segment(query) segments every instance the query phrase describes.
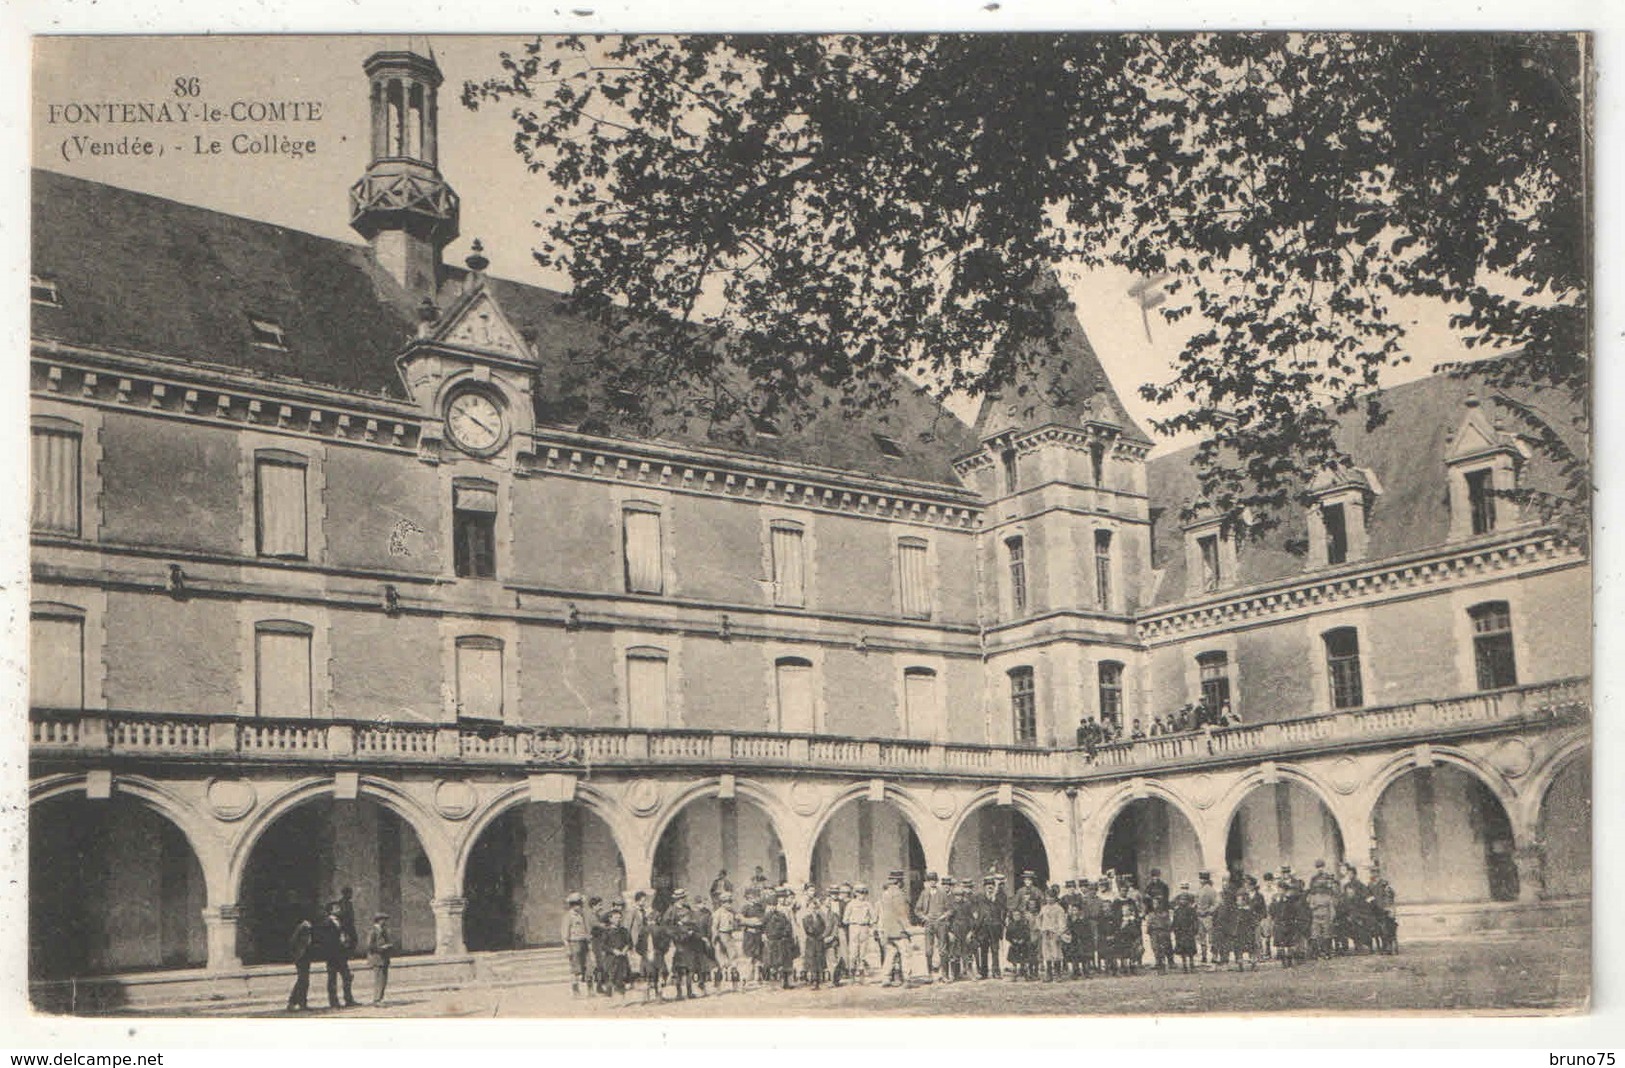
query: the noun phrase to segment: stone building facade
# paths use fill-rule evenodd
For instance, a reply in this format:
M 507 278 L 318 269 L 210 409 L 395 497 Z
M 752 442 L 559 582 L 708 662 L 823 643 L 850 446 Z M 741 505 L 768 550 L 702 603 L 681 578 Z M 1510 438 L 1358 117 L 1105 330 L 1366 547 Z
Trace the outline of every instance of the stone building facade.
M 361 910 L 392 913 L 405 951 L 450 959 L 554 941 L 562 894 L 734 882 L 881 881 L 890 868 L 968 875 L 1033 868 L 1049 879 L 1158 867 L 1173 874 L 1380 859 L 1406 906 L 1485 922 L 1589 895 L 1589 567 L 1583 552 L 1491 492 L 1542 478 L 1541 460 L 1452 379 L 1432 378 L 1390 391 L 1387 427 L 1348 435 L 1359 469 L 1326 473 L 1313 508 L 1264 542 L 1240 541 L 1201 514 L 1189 452 L 1156 457 L 1072 321 L 1065 381 L 985 408 L 972 428 L 912 392 L 859 422 L 825 415 L 795 430 L 766 421 L 630 435 L 572 374 L 571 351 L 592 337 L 551 292 L 442 262 L 460 207 L 436 155 L 438 69 L 411 52 L 368 59 L 374 161 L 350 192 L 351 221 L 367 245 L 344 244 L 44 171 L 34 175 L 30 966 L 36 980 L 189 968 L 220 976 L 285 959 L 293 917 L 351 885 Z M 1201 700 L 1230 707 L 1240 724 L 1079 748 L 1081 721 L 1133 725 Z

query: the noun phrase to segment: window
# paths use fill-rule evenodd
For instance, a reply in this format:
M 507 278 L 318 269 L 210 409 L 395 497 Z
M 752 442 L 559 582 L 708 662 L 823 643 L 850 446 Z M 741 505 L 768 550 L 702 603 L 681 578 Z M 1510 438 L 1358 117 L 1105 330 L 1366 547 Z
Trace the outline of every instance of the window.
M 1095 571 L 1098 607 L 1106 612 L 1112 610 L 1112 569 L 1111 554 L 1112 532 L 1107 530 L 1096 530 L 1094 535 L 1095 547 Z
M 256 347 L 287 351 L 286 335 L 281 324 L 274 320 L 253 316 L 249 316 L 249 322 L 252 342 Z
M 899 443 L 896 439 L 874 432 L 873 438 L 881 453 L 890 458 L 903 458 L 905 454 Z
M 1199 536 L 1198 541 L 1202 572 L 1202 591 L 1207 592 L 1218 590 L 1222 576 L 1218 534 Z
M 295 622 L 274 621 L 257 624 L 256 632 L 256 714 L 265 717 L 308 717 L 313 714 L 311 642 L 313 633 L 309 626 Z
M 629 593 L 663 594 L 663 568 L 660 512 L 656 506 L 635 502 L 626 505 L 623 514 L 624 559 L 626 588 Z
M 754 414 L 749 417 L 757 436 L 775 439 L 781 437 L 781 429 L 775 421 L 762 414 Z
M 1019 745 L 1035 745 L 1037 741 L 1036 704 L 1033 669 L 1029 667 L 1019 667 L 1009 670 L 1011 694 L 1013 741 Z
M 937 673 L 932 669 L 921 667 L 908 667 L 904 673 L 904 710 L 903 733 L 908 736 L 931 736 L 935 734 L 939 723 Z
M 83 708 L 83 618 L 64 610 L 59 614 L 36 614 L 31 617 L 29 667 L 30 703 L 32 707 L 75 709 Z
M 1495 529 L 1495 503 L 1493 493 L 1493 472 L 1488 468 L 1465 473 L 1465 478 L 1467 487 L 1472 533 L 1476 535 L 1490 533 Z
M 1477 684 L 1480 690 L 1498 689 L 1518 685 L 1509 606 L 1507 602 L 1495 601 L 1475 606 L 1468 610 L 1472 623 Z
M 1027 586 L 1023 537 L 1017 536 L 1005 540 L 1008 553 L 1012 608 L 1015 615 L 1025 614 L 1027 606 Z
M 262 556 L 302 559 L 307 555 L 306 460 L 296 454 L 265 450 L 256 455 L 256 545 L 258 554 Z
M 928 619 L 931 615 L 932 601 L 928 562 L 928 544 L 923 538 L 905 538 L 898 541 L 898 550 L 901 612 L 905 618 Z
M 1106 446 L 1100 442 L 1092 442 L 1089 446 L 1089 453 L 1093 486 L 1104 487 L 1104 467 L 1106 451 Z
M 800 607 L 805 605 L 805 580 L 804 531 L 799 525 L 786 522 L 775 522 L 771 528 L 771 548 L 773 575 L 774 603 L 781 606 Z
M 30 275 L 30 298 L 32 303 L 46 306 L 61 307 L 61 296 L 59 286 L 55 279 L 46 276 L 36 275 Z
M 662 649 L 648 647 L 640 647 L 627 650 L 627 696 L 629 725 L 636 728 L 663 728 L 669 726 L 669 711 L 667 685 L 667 655 Z
M 816 729 L 816 720 L 813 687 L 813 667 L 810 661 L 801 658 L 787 657 L 775 661 L 776 694 L 778 706 L 778 730 L 792 733 L 813 733 Z
M 1115 661 L 1102 661 L 1098 666 L 1098 683 L 1100 720 L 1121 730 L 1123 720 L 1123 664 Z
M 497 492 L 494 484 L 481 480 L 468 479 L 455 482 L 453 492 L 454 558 L 455 574 L 459 577 L 490 578 L 496 576 L 496 532 Z
M 1220 651 L 1201 654 L 1197 658 L 1200 679 L 1202 704 L 1211 713 L 1217 713 L 1230 703 L 1231 699 L 1227 653 Z
M 1345 509 L 1342 504 L 1330 504 L 1322 506 L 1321 511 L 1326 540 L 1327 563 L 1333 565 L 1345 563 L 1348 558 L 1348 534 Z
M 79 536 L 81 528 L 81 429 L 67 420 L 42 418 L 34 421 L 31 434 L 32 455 L 31 504 L 32 529 L 37 532 Z
M 1003 475 L 1004 493 L 1014 493 L 1019 487 L 1017 451 L 1013 447 L 1004 449 L 1001 454 L 1001 463 Z
M 502 721 L 504 716 L 503 642 L 492 637 L 472 636 L 458 638 L 456 642 L 456 712 L 459 719 Z
M 1357 708 L 1363 705 L 1363 693 L 1358 636 L 1356 629 L 1351 626 L 1328 631 L 1322 636 L 1325 646 L 1330 693 L 1333 709 Z

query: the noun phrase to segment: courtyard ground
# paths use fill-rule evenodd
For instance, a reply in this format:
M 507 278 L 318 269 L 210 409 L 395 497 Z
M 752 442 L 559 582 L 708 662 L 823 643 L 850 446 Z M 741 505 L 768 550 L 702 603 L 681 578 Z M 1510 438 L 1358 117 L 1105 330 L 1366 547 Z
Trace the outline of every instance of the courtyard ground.
M 391 1017 L 464 1018 L 580 1017 L 643 1020 L 669 1018 L 1021 1015 L 1174 1015 L 1197 1014 L 1456 1012 L 1529 1014 L 1584 1011 L 1591 985 L 1590 935 L 1581 928 L 1514 933 L 1486 933 L 1456 940 L 1407 944 L 1398 955 L 1343 957 L 1289 970 L 1270 962 L 1254 972 L 1212 971 L 1162 976 L 1152 973 L 1045 984 L 989 980 L 888 989 L 875 985 L 785 991 L 777 988 L 722 992 L 690 1001 L 644 1002 L 641 991 L 627 1000 L 572 996 L 567 985 L 552 983 L 476 986 L 433 992 L 402 991 L 382 1006 L 288 1014 L 275 1007 L 194 1006 L 184 1014 L 332 1019 Z M 326 998 L 319 967 L 312 977 L 311 1005 Z M 357 984 L 357 998 L 371 995 L 365 980 Z

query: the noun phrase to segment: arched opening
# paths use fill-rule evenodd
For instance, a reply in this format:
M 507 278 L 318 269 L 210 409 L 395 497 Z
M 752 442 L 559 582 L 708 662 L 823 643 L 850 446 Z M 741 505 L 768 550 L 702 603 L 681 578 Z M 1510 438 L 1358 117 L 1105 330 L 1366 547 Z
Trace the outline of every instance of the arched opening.
M 1546 896 L 1551 899 L 1590 896 L 1592 863 L 1591 844 L 1592 829 L 1591 816 L 1592 803 L 1591 760 L 1588 752 L 1567 762 L 1550 782 L 1543 799 L 1539 819 L 1538 833 L 1545 850 L 1543 871 Z
M 1510 821 L 1502 804 L 1480 779 L 1459 767 L 1444 764 L 1411 769 L 1387 785 L 1373 811 L 1373 833 L 1380 862 L 1401 903 L 1512 901 L 1518 898 L 1519 887 Z
M 1011 887 L 1018 886 L 1020 873 L 1033 870 L 1039 885 L 1047 885 L 1050 880 L 1050 863 L 1038 829 L 1031 819 L 1014 807 L 987 805 L 970 814 L 957 831 L 950 849 L 949 872 L 957 879 L 979 878 L 993 872 L 1003 873 L 1011 882 Z
M 340 898 L 345 887 L 351 887 L 357 937 L 363 938 L 375 912 L 389 914 L 398 954 L 428 953 L 434 949 L 433 874 L 430 861 L 411 826 L 388 807 L 366 796 L 351 801 L 323 797 L 299 805 L 274 820 L 251 849 L 239 892 L 238 952 L 245 964 L 289 961 L 291 935 L 301 918 L 315 915 L 330 901 Z
M 200 967 L 206 962 L 207 948 L 202 912 L 208 900 L 202 867 L 184 833 L 168 819 L 126 795 L 96 801 L 74 794 L 51 798 L 32 807 L 29 814 L 29 976 L 35 979 L 52 979 L 166 968 Z
M 1174 886 L 1178 880 L 1191 879 L 1203 866 L 1199 837 L 1190 820 L 1166 799 L 1154 796 L 1133 800 L 1115 815 L 1106 836 L 1101 865 L 1101 872 L 1134 873 L 1139 886 L 1144 886 L 1153 867 L 1161 870 L 1163 880 Z
M 888 802 L 874 802 L 864 798 L 845 803 L 834 811 L 820 833 L 812 851 L 810 877 L 819 887 L 842 882 L 867 884 L 876 898 L 892 870 L 905 872 L 905 887 L 912 902 L 922 885 L 926 862 L 923 847 L 911 823 L 898 807 Z
M 480 832 L 469 852 L 464 878 L 464 941 L 470 951 L 503 950 L 558 943 L 564 896 L 573 890 L 610 899 L 625 887 L 625 866 L 609 826 L 584 804 L 523 803 L 502 813 Z
M 1299 783 L 1283 780 L 1253 788 L 1246 794 L 1232 816 L 1228 827 L 1225 858 L 1227 869 L 1259 875 L 1290 864 L 1298 872 L 1308 872 L 1316 860 L 1323 860 L 1334 869 L 1344 860 L 1344 843 L 1335 816 L 1317 794 Z
M 713 796 L 694 799 L 677 812 L 657 842 L 653 865 L 653 888 L 658 906 L 664 909 L 674 888 L 685 888 L 692 898 L 706 898 L 719 872 L 726 871 L 728 880 L 740 894 L 760 873 L 761 881 L 777 885 L 788 876 L 784 849 L 766 812 L 750 800 L 737 797 L 724 799 Z

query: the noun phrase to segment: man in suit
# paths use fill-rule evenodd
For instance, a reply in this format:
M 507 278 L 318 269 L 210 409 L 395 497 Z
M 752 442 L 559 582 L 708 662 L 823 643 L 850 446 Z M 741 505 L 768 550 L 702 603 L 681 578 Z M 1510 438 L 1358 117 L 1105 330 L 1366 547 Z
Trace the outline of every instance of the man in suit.
M 925 926 L 924 945 L 928 969 L 933 973 L 941 972 L 946 975 L 946 952 L 948 919 L 952 908 L 948 892 L 940 887 L 937 873 L 929 871 L 924 875 L 924 887 L 915 902 L 914 913 Z
M 903 943 L 911 939 L 909 907 L 903 887 L 905 875 L 902 871 L 891 871 L 879 903 L 878 916 L 878 933 L 883 947 L 882 970 L 885 986 L 902 985 L 906 977 L 902 956 Z
M 296 969 L 296 979 L 288 999 L 287 1008 L 289 1012 L 308 1011 L 308 992 L 314 937 L 314 926 L 309 917 L 298 920 L 291 939 L 292 960 Z
M 338 982 L 342 978 L 343 994 L 343 1007 L 353 1007 L 357 1004 L 353 996 L 353 978 L 348 961 L 354 943 L 346 937 L 341 917 L 342 902 L 334 901 L 329 904 L 326 918 L 316 929 L 316 941 L 326 966 L 327 991 L 330 1008 L 340 1008 L 341 1004 L 338 994 Z

